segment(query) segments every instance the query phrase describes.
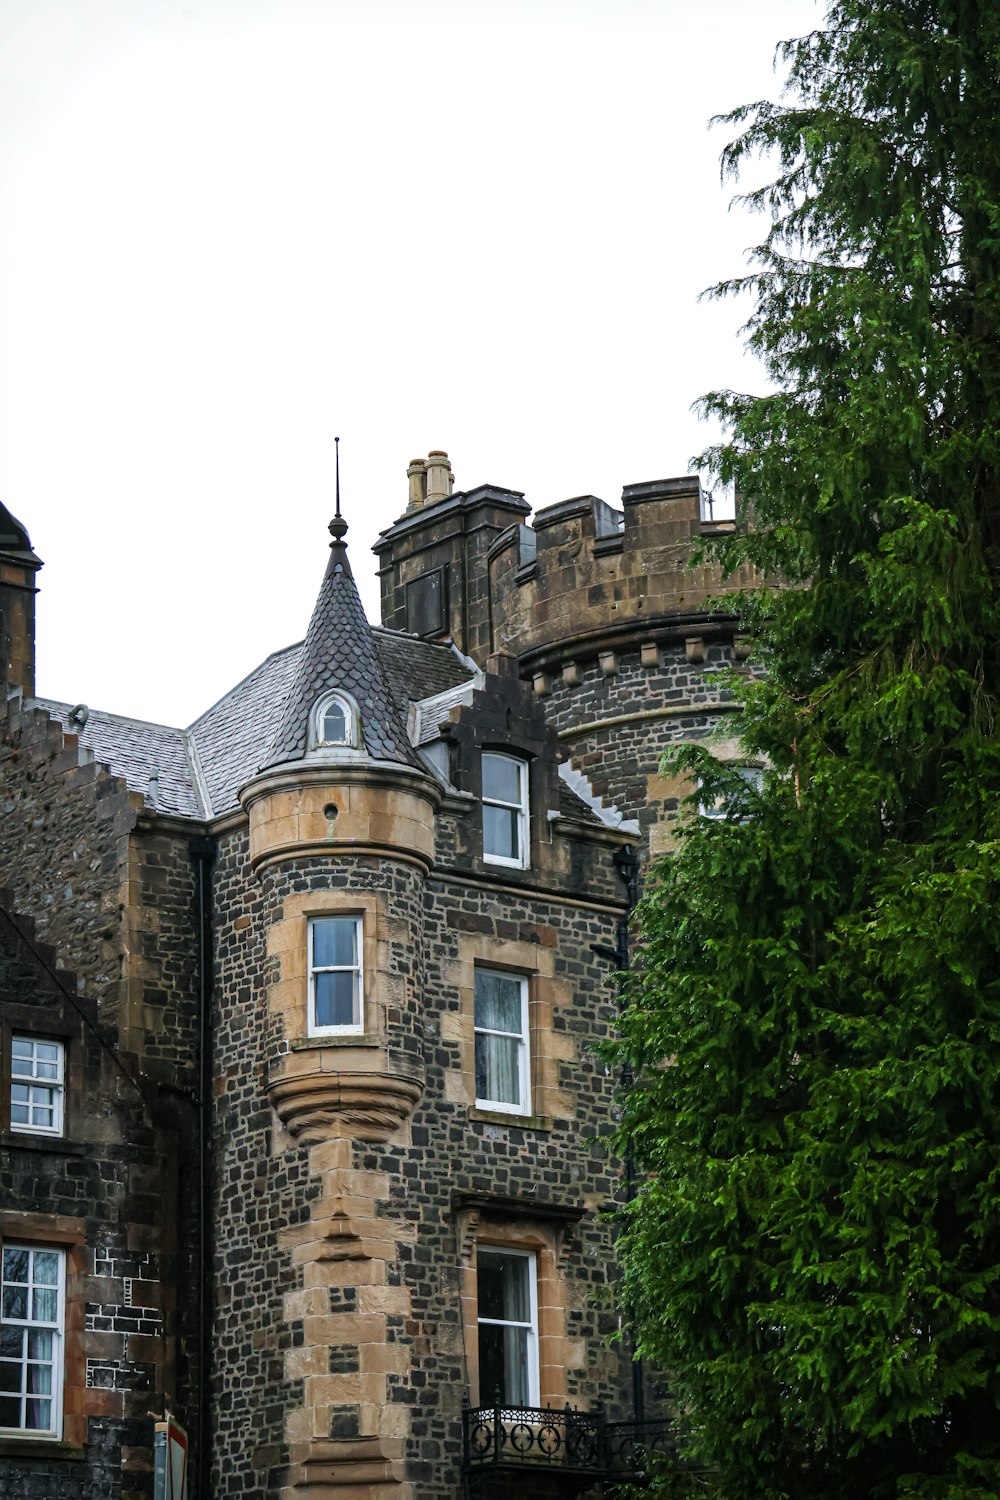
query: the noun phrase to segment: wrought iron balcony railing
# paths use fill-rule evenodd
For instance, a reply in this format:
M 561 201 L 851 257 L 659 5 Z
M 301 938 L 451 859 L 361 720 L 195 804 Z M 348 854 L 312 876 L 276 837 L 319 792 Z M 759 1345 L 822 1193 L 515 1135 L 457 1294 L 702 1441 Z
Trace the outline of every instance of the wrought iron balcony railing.
M 676 1460 L 676 1434 L 672 1423 L 665 1419 L 640 1422 L 608 1422 L 600 1409 L 584 1413 L 567 1406 L 563 1409 L 502 1406 L 472 1408 L 466 1401 L 463 1412 L 463 1469 L 467 1477 L 502 1470 L 546 1469 L 595 1484 L 604 1478 L 625 1482 L 641 1480 L 655 1463 Z

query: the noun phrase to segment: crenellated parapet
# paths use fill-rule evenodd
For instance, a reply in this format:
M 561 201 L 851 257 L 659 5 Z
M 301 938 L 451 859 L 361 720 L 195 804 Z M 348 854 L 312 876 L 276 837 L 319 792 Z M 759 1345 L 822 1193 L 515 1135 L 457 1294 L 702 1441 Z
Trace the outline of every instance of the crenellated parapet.
M 745 569 L 724 582 L 718 566 L 708 560 L 691 567 L 693 548 L 700 539 L 732 533 L 735 522 L 704 519 L 701 486 L 696 475 L 625 486 L 621 511 L 590 494 L 537 511 L 533 525 L 510 526 L 492 545 L 488 559 L 493 648 L 517 657 L 522 675 L 533 678 L 538 691 L 546 694 L 552 674 L 568 673 L 570 682 L 583 662 L 598 660 L 611 671 L 616 650 L 640 645 L 653 661 L 663 645 L 684 642 L 690 661 L 702 659 L 706 642 L 733 637 L 734 620 L 723 611 L 708 609 L 707 600 L 735 592 L 758 581 Z

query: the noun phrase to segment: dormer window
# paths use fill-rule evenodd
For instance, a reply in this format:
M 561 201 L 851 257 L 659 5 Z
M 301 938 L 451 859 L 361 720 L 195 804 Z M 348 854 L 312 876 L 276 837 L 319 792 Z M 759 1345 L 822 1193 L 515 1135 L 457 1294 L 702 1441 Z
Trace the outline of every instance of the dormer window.
M 358 742 L 358 713 L 356 705 L 345 693 L 332 693 L 323 698 L 314 709 L 313 742 L 316 748 L 332 748 L 355 747 Z
M 485 862 L 523 868 L 528 866 L 528 768 L 526 762 L 508 755 L 484 752 L 482 760 L 483 847 Z

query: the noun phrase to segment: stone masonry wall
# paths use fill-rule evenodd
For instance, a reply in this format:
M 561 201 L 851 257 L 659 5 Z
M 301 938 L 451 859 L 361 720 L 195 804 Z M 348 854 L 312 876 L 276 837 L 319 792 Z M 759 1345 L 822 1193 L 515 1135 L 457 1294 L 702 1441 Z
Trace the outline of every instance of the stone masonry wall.
M 463 1321 L 463 1271 L 472 1254 L 457 1205 L 465 1194 L 521 1199 L 521 1217 L 499 1209 L 500 1222 L 482 1223 L 476 1235 L 481 1243 L 514 1242 L 522 1224 L 529 1246 L 537 1223 L 545 1224 L 545 1205 L 581 1208 L 584 1214 L 564 1245 L 561 1271 L 564 1324 L 551 1330 L 551 1357 L 564 1373 L 564 1398 L 586 1410 L 601 1402 L 612 1416 L 625 1416 L 629 1372 L 607 1339 L 617 1325 L 606 1298 L 612 1261 L 610 1227 L 601 1210 L 615 1201 L 618 1178 L 599 1140 L 611 1121 L 614 1086 L 591 1047 L 613 1024 L 614 1007 L 605 965 L 591 953 L 590 944 L 613 941 L 613 914 L 512 893 L 485 892 L 475 884 L 430 877 L 426 897 L 426 1092 L 413 1117 L 411 1147 L 356 1148 L 358 1166 L 387 1175 L 390 1185 L 389 1211 L 413 1222 L 414 1242 L 401 1248 L 399 1275 L 411 1308 L 395 1334 L 410 1347 L 410 1372 L 394 1384 L 392 1396 L 410 1407 L 409 1470 L 421 1500 L 452 1500 L 460 1492 L 461 1400 L 469 1388 L 469 1341 Z M 536 965 L 559 975 L 549 1009 L 550 1036 L 539 1042 L 554 1072 L 553 1113 L 524 1121 L 477 1110 L 470 1068 L 472 1038 L 470 996 L 463 989 L 463 961 L 499 962 L 532 948 Z M 516 948 L 505 946 L 516 931 Z
M 265 870 L 260 886 L 249 876 L 244 836 L 236 831 L 221 840 L 216 882 L 217 976 L 215 1178 L 217 1211 L 214 1406 L 216 1461 L 213 1500 L 235 1495 L 277 1500 L 292 1473 L 307 1473 L 307 1454 L 362 1443 L 376 1429 L 385 1455 L 402 1440 L 403 1468 L 371 1494 L 411 1491 L 422 1500 L 453 1499 L 460 1489 L 461 1398 L 470 1380 L 465 1291 L 472 1244 L 525 1231 L 529 1245 L 553 1243 L 559 1258 L 550 1278 L 562 1305 L 547 1312 L 546 1349 L 565 1399 L 625 1416 L 630 1370 L 607 1339 L 617 1325 L 607 1302 L 611 1229 L 602 1211 L 618 1193 L 617 1173 L 598 1140 L 610 1122 L 615 1085 L 591 1047 L 613 1025 L 614 995 L 591 944 L 614 941 L 616 904 L 539 900 L 531 890 L 500 889 L 473 876 L 434 874 L 424 882 L 412 867 L 369 856 L 304 858 Z M 391 1063 L 424 1073 L 424 1091 L 411 1120 L 383 1144 L 355 1139 L 345 1158 L 337 1141 L 302 1148 L 283 1129 L 266 1104 L 266 1060 L 286 1045 L 267 1007 L 267 985 L 278 982 L 278 958 L 268 955 L 267 934 L 289 896 L 352 889 L 387 901 L 389 957 L 378 982 L 390 996 L 385 1025 Z M 512 964 L 537 980 L 538 1115 L 518 1120 L 476 1111 L 472 1073 L 471 971 L 478 961 Z M 361 1233 L 357 1250 L 330 1256 L 313 1226 L 338 1183 L 347 1217 L 339 1234 Z M 503 1227 L 457 1201 L 478 1194 L 520 1204 Z M 546 1218 L 546 1204 L 582 1215 L 566 1234 Z M 354 1205 L 368 1199 L 364 1228 L 352 1230 Z
M 721 735 L 731 739 L 737 732 L 737 718 L 725 677 L 736 664 L 731 641 L 706 642 L 703 661 L 689 662 L 683 645 L 663 646 L 649 665 L 643 664 L 638 647 L 613 653 L 613 660 L 580 663 L 567 675 L 554 676 L 544 702 L 547 716 L 575 767 L 588 778 L 595 794 L 607 804 L 614 804 L 625 818 L 638 820 L 644 842 L 653 854 L 664 851 L 667 821 L 689 788 L 660 774 L 660 763 L 667 748 L 679 742 Z
M 120 1019 L 124 955 L 121 924 L 128 837 L 136 818 L 140 799 L 128 792 L 123 781 L 80 752 L 76 737 L 68 734 L 44 710 L 27 705 L 17 693 L 0 704 L 0 862 L 17 908 L 34 916 L 40 938 L 56 947 L 60 963 L 76 972 L 83 990 L 98 1003 L 102 1021 L 112 1025 Z
M 62 1442 L 42 1442 L 13 1437 L 0 1441 L 0 1500 L 138 1500 L 151 1494 L 153 1420 L 162 1413 L 165 1392 L 172 1379 L 171 1347 L 175 1306 L 172 1231 L 174 1212 L 165 1157 L 170 1145 L 153 1124 L 147 1102 L 116 1066 L 110 1043 L 97 1031 L 97 1006 L 77 993 L 76 977 L 56 968 L 52 949 L 40 943 L 30 920 L 8 916 L 10 898 L 5 891 L 0 898 L 0 1031 L 5 1075 L 12 1034 L 60 1040 L 66 1060 L 64 1132 L 59 1138 L 10 1131 L 5 1095 L 0 1126 L 0 1241 L 62 1250 L 66 1265 L 66 1304 L 63 1345 L 64 1390 Z
M 68 1233 L 78 1274 L 93 1285 L 81 1302 L 94 1352 L 84 1371 L 87 1422 L 102 1434 L 104 1458 L 116 1442 L 123 1493 L 145 1493 L 151 1485 L 153 1424 L 167 1405 L 190 1421 L 185 1381 L 177 1384 L 177 1350 L 191 1347 L 192 1214 L 198 1200 L 185 1191 L 180 1215 L 176 1189 L 177 1162 L 191 1163 L 193 1107 L 180 1091 L 194 1082 L 190 1049 L 193 1007 L 190 866 L 161 840 L 140 848 L 136 827 L 141 801 L 43 711 L 12 695 L 0 708 L 0 856 L 10 887 L 9 910 L 23 932 L 28 927 L 66 971 L 70 996 L 90 1017 L 85 1030 L 67 999 L 57 1020 L 67 1043 L 67 1094 L 71 1105 L 65 1141 L 44 1143 L 52 1156 L 48 1169 L 20 1175 L 1 1200 L 15 1213 L 30 1213 L 33 1242 Z M 37 1139 L 11 1136 L 10 1160 L 42 1166 Z M 32 1032 L 54 1024 L 46 1017 L 7 1006 L 9 1024 Z M 144 1080 L 146 1046 L 159 1056 L 158 1080 L 173 1090 L 163 1093 Z M 87 1471 L 77 1466 L 75 1482 L 89 1495 Z
M 264 890 L 250 874 L 245 828 L 220 836 L 214 876 L 215 943 L 215 991 L 213 1029 L 213 1083 L 212 1176 L 215 1220 L 213 1230 L 215 1297 L 211 1372 L 213 1451 L 212 1499 L 275 1496 L 287 1458 L 285 1423 L 287 1405 L 296 1401 L 296 1386 L 286 1381 L 284 1362 L 297 1334 L 282 1318 L 283 1297 L 296 1286 L 296 1269 L 278 1249 L 279 1231 L 308 1218 L 310 1197 L 319 1191 L 309 1180 L 307 1150 L 293 1147 L 277 1159 L 272 1152 L 272 1136 L 276 1123 L 264 1092 L 264 1063 L 269 1043 L 266 1001 L 266 932 Z

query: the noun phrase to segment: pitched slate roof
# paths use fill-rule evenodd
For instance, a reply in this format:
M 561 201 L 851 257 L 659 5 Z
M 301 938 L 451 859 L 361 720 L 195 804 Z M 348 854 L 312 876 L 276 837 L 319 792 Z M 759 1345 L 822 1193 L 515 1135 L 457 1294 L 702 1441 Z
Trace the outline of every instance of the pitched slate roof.
M 65 731 L 78 736 L 81 747 L 124 779 L 131 790 L 141 793 L 149 805 L 165 813 L 194 818 L 206 817 L 211 812 L 200 790 L 189 737 L 186 731 L 90 709 L 84 725 L 71 718 L 72 705 L 36 698 L 37 703 L 62 724 Z
M 371 627 L 374 643 L 395 701 L 400 704 L 419 701 L 468 682 L 476 673 L 475 667 L 448 645 L 440 645 L 378 627 Z
M 325 693 L 340 689 L 351 694 L 358 704 L 363 743 L 371 759 L 421 766 L 410 743 L 402 715 L 394 702 L 348 560 L 344 535 L 348 527 L 339 515 L 329 524 L 333 537 L 329 560 L 296 672 L 271 747 L 261 759 L 260 769 L 303 758 L 307 749 L 310 712 Z
M 196 750 L 212 814 L 217 816 L 238 806 L 237 790 L 259 769 L 263 749 L 269 745 L 277 731 L 282 711 L 298 671 L 303 643 L 298 642 L 284 650 L 272 654 L 193 723 L 188 732 Z

